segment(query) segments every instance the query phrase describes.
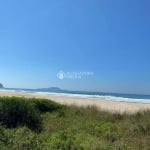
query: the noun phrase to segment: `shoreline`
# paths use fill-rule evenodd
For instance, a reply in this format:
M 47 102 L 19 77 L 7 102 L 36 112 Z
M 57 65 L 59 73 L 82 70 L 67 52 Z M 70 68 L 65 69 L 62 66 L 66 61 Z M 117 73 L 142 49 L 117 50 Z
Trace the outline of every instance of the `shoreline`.
M 150 110 L 150 104 L 142 103 L 129 102 L 117 101 L 106 100 L 102 99 L 86 98 L 87 99 L 83 98 L 72 97 L 53 95 L 44 94 L 34 93 L 16 92 L 12 91 L 0 91 L 0 97 L 7 96 L 18 96 L 30 98 L 42 98 L 49 99 L 56 102 L 67 105 L 75 105 L 80 107 L 95 106 L 99 109 L 101 110 L 108 111 L 114 113 L 124 113 L 133 114 L 142 111 Z

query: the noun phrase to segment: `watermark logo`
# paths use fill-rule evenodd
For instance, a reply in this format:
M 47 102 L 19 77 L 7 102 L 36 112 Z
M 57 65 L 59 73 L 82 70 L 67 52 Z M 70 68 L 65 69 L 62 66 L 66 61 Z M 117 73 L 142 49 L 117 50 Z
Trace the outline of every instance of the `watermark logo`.
M 63 71 L 59 71 L 57 74 L 57 77 L 61 80 L 64 78 L 65 74 Z
M 72 79 L 80 79 L 84 76 L 90 76 L 94 75 L 94 72 L 87 71 L 75 72 L 65 72 L 61 70 L 57 73 L 57 77 L 61 80 L 65 78 Z

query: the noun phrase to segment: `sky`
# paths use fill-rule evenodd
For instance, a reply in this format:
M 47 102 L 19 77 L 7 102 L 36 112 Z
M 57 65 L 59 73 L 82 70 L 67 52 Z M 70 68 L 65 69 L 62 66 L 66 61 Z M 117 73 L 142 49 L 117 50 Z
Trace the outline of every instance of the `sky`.
M 130 93 L 146 94 L 150 94 L 150 8 L 149 10 L 150 2 L 149 0 L 140 1 L 142 0 L 86 0 L 34 0 L 7 0 L 3 1 L 0 1 L 0 81 L 5 87 L 26 88 L 39 88 L 56 86 L 64 89 L 109 92 Z M 60 70 L 67 74 L 68 73 L 73 74 L 71 78 L 66 75 L 62 80 L 58 78 L 57 74 Z M 84 74 L 81 78 L 77 78 L 73 73 Z M 88 72 L 93 73 L 88 76 Z

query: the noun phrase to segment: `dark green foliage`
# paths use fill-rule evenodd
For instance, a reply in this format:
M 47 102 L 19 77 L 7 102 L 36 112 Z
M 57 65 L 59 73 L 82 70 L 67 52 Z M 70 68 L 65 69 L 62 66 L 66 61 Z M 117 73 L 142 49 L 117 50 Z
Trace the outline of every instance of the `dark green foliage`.
M 41 116 L 41 112 L 51 112 L 56 110 L 60 108 L 60 105 L 51 101 L 47 100 L 37 99 L 29 99 L 13 97 L 7 98 L 9 97 L 2 97 L 4 98 L 0 98 L 0 121 L 2 125 L 4 125 L 9 128 L 12 128 L 25 125 L 29 127 L 30 129 L 35 130 L 40 130 L 41 128 L 42 119 Z
M 134 149 L 139 150 L 148 150 L 150 146 L 150 111 L 140 112 L 136 114 L 131 115 L 127 114 L 120 114 L 107 112 L 98 110 L 96 107 L 86 107 L 66 106 L 58 104 L 49 100 L 38 99 L 18 98 L 14 97 L 10 98 L 0 98 L 0 119 L 1 123 L 0 128 L 0 149 L 5 150 L 60 150 L 130 150 Z M 34 132 L 35 130 L 39 130 L 39 126 L 43 129 L 38 132 Z
M 41 112 L 43 113 L 48 112 L 52 112 L 57 110 L 61 108 L 62 106 L 61 105 L 49 100 L 43 99 L 36 99 L 32 98 L 34 99 L 29 100 L 34 103 L 36 108 Z
M 39 114 L 38 110 L 35 109 L 35 105 L 34 103 L 30 103 L 24 100 L 25 99 L 20 99 L 4 98 L 4 99 L 0 101 L 0 122 L 4 125 L 9 128 L 12 128 L 23 125 L 27 125 L 29 128 L 34 129 L 38 128 L 40 126 L 41 122 L 41 118 Z
M 6 134 L 5 133 L 5 128 L 1 126 L 0 127 L 0 145 L 1 145 L 5 146 L 3 145 L 8 144 L 8 138 Z

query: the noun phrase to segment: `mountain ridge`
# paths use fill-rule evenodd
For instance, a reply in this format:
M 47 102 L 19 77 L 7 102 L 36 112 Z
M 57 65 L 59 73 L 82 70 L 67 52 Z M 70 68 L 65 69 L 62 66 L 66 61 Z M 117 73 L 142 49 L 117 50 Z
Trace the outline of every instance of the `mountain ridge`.
M 2 83 L 0 83 L 0 88 L 4 88 L 4 87 Z

